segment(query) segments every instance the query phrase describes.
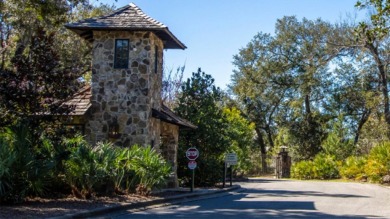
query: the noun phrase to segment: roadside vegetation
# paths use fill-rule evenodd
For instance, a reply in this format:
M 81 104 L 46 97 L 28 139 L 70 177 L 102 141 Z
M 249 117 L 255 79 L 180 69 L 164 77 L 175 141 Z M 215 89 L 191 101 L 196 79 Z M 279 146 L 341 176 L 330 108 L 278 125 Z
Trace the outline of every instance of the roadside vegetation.
M 6 129 L 0 136 L 0 203 L 20 203 L 28 196 L 55 197 L 72 193 L 75 197 L 86 199 L 96 195 L 106 195 L 136 193 L 142 195 L 148 195 L 152 190 L 165 185 L 167 179 L 171 173 L 171 168 L 159 153 L 149 147 L 142 147 L 135 145 L 129 149 L 115 146 L 110 143 L 99 143 L 94 146 L 90 145 L 80 136 L 69 138 L 64 138 L 59 144 L 55 144 L 42 134 L 37 144 L 32 143 L 31 132 L 24 125 L 18 125 Z
M 199 151 L 196 186 L 214 186 L 223 180 L 224 155 L 232 151 L 238 154 L 238 164 L 234 166 L 234 176 L 239 177 L 264 174 L 272 172 L 272 160 L 282 146 L 287 146 L 293 161 L 292 177 L 303 179 L 334 179 L 341 178 L 383 183 L 390 172 L 390 110 L 389 89 L 390 43 L 389 26 L 390 0 L 375 1 L 368 0 L 357 3 L 357 7 L 374 11 L 367 21 L 356 24 L 354 20 L 345 20 L 334 24 L 321 20 L 298 19 L 291 15 L 276 20 L 275 33 L 259 33 L 233 57 L 234 70 L 228 90 L 224 91 L 214 85 L 214 79 L 199 68 L 190 78 L 183 80 L 184 66 L 178 68 L 176 74 L 166 71 L 163 83 L 163 99 L 178 115 L 197 125 L 197 130 L 180 132 L 178 152 L 178 173 L 180 185 L 189 186 L 191 177 L 184 151 L 190 147 L 196 147 Z M 86 0 L 50 1 L 20 0 L 0 1 L 0 203 L 20 203 L 28 196 L 53 197 L 62 194 L 71 194 L 79 198 L 89 198 L 93 195 L 135 193 L 146 195 L 165 184 L 172 170 L 156 150 L 135 145 L 125 149 L 106 142 L 89 145 L 76 130 L 61 125 L 58 118 L 45 115 L 65 115 L 73 110 L 60 104 L 91 79 L 91 46 L 65 29 L 62 24 L 93 16 L 97 16 L 113 10 L 109 5 L 93 6 Z

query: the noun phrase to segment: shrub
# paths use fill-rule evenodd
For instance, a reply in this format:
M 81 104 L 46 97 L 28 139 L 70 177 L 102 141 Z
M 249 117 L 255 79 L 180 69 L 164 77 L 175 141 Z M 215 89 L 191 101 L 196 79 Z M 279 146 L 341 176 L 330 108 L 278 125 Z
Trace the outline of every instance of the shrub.
M 68 160 L 65 161 L 65 178 L 68 184 L 71 186 L 73 195 L 79 198 L 87 198 L 91 196 L 93 191 L 93 188 L 97 182 L 97 173 L 98 169 L 95 162 L 96 156 L 92 149 L 92 146 L 87 143 L 84 139 L 69 139 L 68 142 L 74 146 L 70 149 L 71 153 Z
M 147 147 L 141 147 L 137 145 L 131 146 L 130 152 L 135 156 L 131 158 L 130 167 L 135 173 L 139 181 L 137 188 L 137 193 L 143 195 L 148 195 L 152 189 L 161 187 L 161 186 L 165 185 L 167 179 L 171 173 L 171 168 L 162 157 L 160 154 L 159 154 L 149 146 Z
M 344 139 L 334 132 L 331 132 L 327 137 L 322 143 L 322 147 L 326 154 L 330 154 L 334 156 L 338 160 L 343 160 L 352 155 L 355 150 L 355 147 L 353 143 L 353 140 L 349 139 Z M 341 135 L 344 136 L 346 135 Z
M 12 183 L 13 167 L 16 161 L 16 153 L 11 146 L 10 143 L 3 134 L 0 138 L 0 200 L 5 198 L 10 192 L 12 189 Z
M 300 162 L 293 164 L 291 170 L 291 176 L 292 178 L 303 179 L 310 179 L 314 178 L 313 163 L 312 161 L 300 161 Z
M 68 144 L 73 145 L 69 159 L 65 161 L 65 177 L 72 190 L 73 195 L 79 198 L 90 198 L 94 192 L 105 192 L 114 191 L 115 164 L 116 160 L 121 150 L 109 143 L 98 143 L 94 148 L 83 139 L 78 136 L 75 138 L 66 140 Z
M 320 153 L 316 155 L 313 161 L 301 161 L 293 165 L 291 169 L 291 177 L 299 179 L 330 179 L 339 178 L 339 174 L 337 162 L 333 156 Z
M 157 188 L 165 184 L 167 178 L 171 172 L 170 167 L 160 155 L 149 147 L 142 147 L 135 145 L 130 148 L 119 148 L 110 143 L 98 143 L 94 148 L 81 138 L 69 139 L 68 143 L 73 145 L 69 158 L 65 163 L 65 173 L 67 182 L 71 186 L 73 194 L 79 198 L 88 198 L 97 192 L 116 192 L 121 193 L 135 187 L 138 193 L 144 195 L 149 194 L 152 189 Z
M 335 179 L 340 177 L 339 175 L 338 166 L 335 157 L 331 155 L 320 153 L 315 156 L 315 157 L 313 161 L 313 168 L 314 178 L 317 179 Z
M 50 160 L 40 159 L 37 155 L 36 150 L 36 146 L 32 144 L 30 136 L 30 130 L 24 124 L 19 124 L 11 128 L 5 128 L 3 133 L 0 136 L 0 202 L 15 203 L 21 203 L 27 195 L 43 195 L 46 191 L 51 182 L 50 174 L 52 166 Z
M 372 182 L 381 182 L 383 176 L 390 173 L 390 142 L 384 142 L 373 147 L 369 154 L 368 158 L 367 163 L 364 170 L 367 175 L 368 179 Z
M 134 156 L 134 149 L 133 151 L 128 148 L 124 148 L 124 149 L 119 150 L 116 158 L 114 162 L 114 169 L 112 177 L 112 180 L 114 184 L 114 188 L 115 192 L 119 194 L 128 192 L 131 190 L 135 190 L 136 186 L 136 184 L 140 181 L 136 179 L 136 177 L 135 173 L 131 168 L 131 160 Z
M 342 178 L 349 179 L 354 179 L 359 180 L 363 179 L 366 175 L 364 171 L 364 168 L 367 162 L 367 158 L 363 157 L 351 156 L 344 161 L 340 167 L 340 175 Z

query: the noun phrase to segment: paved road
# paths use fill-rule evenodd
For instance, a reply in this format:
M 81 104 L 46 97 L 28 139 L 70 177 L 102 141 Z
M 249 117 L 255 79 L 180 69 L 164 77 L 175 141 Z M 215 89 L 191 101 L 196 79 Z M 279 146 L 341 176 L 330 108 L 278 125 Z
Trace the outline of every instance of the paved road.
M 129 218 L 165 218 L 169 219 L 180 218 L 210 218 L 214 219 L 263 218 L 355 218 L 390 218 L 390 189 L 375 185 L 355 183 L 321 182 L 260 179 L 240 184 L 244 189 L 241 191 L 201 200 L 197 200 L 177 205 L 151 209 L 145 211 L 131 212 L 119 212 L 109 217 L 118 219 Z

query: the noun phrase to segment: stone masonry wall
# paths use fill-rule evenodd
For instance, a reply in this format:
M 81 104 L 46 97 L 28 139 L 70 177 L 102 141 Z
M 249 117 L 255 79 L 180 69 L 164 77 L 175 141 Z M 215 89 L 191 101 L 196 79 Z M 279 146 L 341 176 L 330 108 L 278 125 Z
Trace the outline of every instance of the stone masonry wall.
M 161 153 L 164 158 L 171 166 L 174 174 L 171 177 L 168 182 L 168 187 L 172 188 L 176 188 L 180 185 L 178 184 L 177 169 L 178 166 L 177 161 L 178 141 L 179 133 L 179 128 L 177 125 L 173 125 L 165 122 L 161 122 L 161 131 L 162 129 L 161 138 Z
M 94 144 L 99 141 L 109 140 L 108 133 L 110 125 L 118 121 L 120 137 L 116 139 L 109 139 L 115 144 L 126 147 L 136 144 L 145 145 L 159 145 L 160 128 L 159 124 L 159 120 L 152 118 L 152 107 L 156 109 L 160 109 L 161 105 L 162 63 L 163 45 L 162 41 L 151 32 L 108 31 L 94 31 L 93 55 L 92 68 L 92 99 L 91 118 L 86 125 L 86 135 L 90 142 Z M 115 39 L 129 39 L 130 46 L 129 65 L 129 69 L 114 69 Z M 156 74 L 154 68 L 156 45 L 158 49 L 158 69 Z

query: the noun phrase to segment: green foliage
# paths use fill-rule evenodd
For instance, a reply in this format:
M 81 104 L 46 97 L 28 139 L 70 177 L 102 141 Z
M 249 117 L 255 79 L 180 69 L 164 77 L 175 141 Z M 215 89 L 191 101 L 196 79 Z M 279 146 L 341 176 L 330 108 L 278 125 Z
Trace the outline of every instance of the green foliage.
M 313 165 L 312 161 L 301 161 L 297 163 L 294 163 L 291 168 L 291 176 L 292 178 L 303 179 L 307 180 L 308 179 L 313 179 L 314 177 Z
M 329 155 L 320 153 L 315 156 L 314 161 L 301 161 L 293 165 L 291 169 L 291 175 L 293 178 L 304 179 L 334 179 L 339 178 L 338 164 L 337 163 L 334 156 Z
M 73 139 L 71 140 L 74 145 L 74 147 L 70 149 L 71 153 L 69 157 L 65 162 L 65 174 L 67 183 L 71 186 L 73 195 L 79 198 L 89 198 L 92 194 L 94 192 L 94 188 L 99 181 L 103 179 L 104 176 L 100 168 L 99 163 L 96 162 L 97 157 L 97 153 L 94 153 L 93 147 L 87 143 L 83 138 L 78 141 L 75 141 L 79 139 Z
M 316 156 L 313 161 L 302 161 L 294 164 L 291 169 L 292 173 L 291 174 L 293 178 L 304 179 L 332 179 L 341 177 L 346 179 L 361 180 L 365 180 L 367 179 L 372 182 L 381 182 L 383 176 L 390 174 L 390 142 L 384 142 L 374 146 L 368 156 L 351 156 L 342 161 L 336 161 L 335 156 L 327 154 L 321 153 Z
M 365 157 L 350 156 L 343 162 L 341 167 L 340 168 L 340 175 L 341 177 L 346 179 L 361 180 L 365 178 L 366 176 L 364 169 L 367 162 L 367 158 Z
M 313 178 L 318 179 L 334 179 L 339 178 L 338 164 L 334 156 L 322 153 L 318 153 L 320 154 L 316 155 L 313 161 Z
M 311 159 L 313 158 L 322 150 L 321 145 L 322 142 L 325 137 L 325 131 L 321 124 L 321 119 L 317 116 L 313 117 L 309 119 L 298 120 L 293 122 L 292 121 L 289 131 L 290 138 L 291 140 L 290 144 L 292 144 L 294 149 L 296 153 L 296 159 L 300 160 Z
M 166 184 L 166 180 L 171 173 L 171 168 L 162 157 L 162 156 L 150 147 L 142 147 L 135 145 L 133 145 L 130 150 L 134 155 L 131 159 L 130 167 L 135 173 L 139 181 L 137 188 L 137 193 L 144 195 L 148 195 L 153 188 L 159 188 Z
M 94 147 L 90 145 L 82 138 L 76 137 L 77 138 L 67 140 L 67 144 L 72 146 L 70 157 L 65 162 L 65 174 L 67 183 L 71 186 L 73 194 L 79 198 L 88 198 L 97 192 L 116 192 L 120 193 L 128 191 L 133 188 L 137 187 L 137 193 L 144 195 L 149 194 L 152 189 L 158 188 L 166 183 L 166 179 L 170 175 L 171 171 L 170 167 L 160 155 L 149 147 L 142 147 L 135 145 L 130 148 L 119 148 L 110 143 L 99 143 Z
M 32 144 L 30 130 L 24 124 L 20 124 L 11 128 L 3 128 L 4 132 L 0 133 L 0 155 L 1 159 L 0 164 L 0 202 L 17 203 L 22 202 L 27 195 L 43 195 L 47 190 L 51 182 L 50 172 L 52 165 L 51 160 L 40 159 L 35 152 L 35 145 Z
M 389 25 L 390 11 L 390 1 L 388 0 L 358 0 L 355 6 L 358 8 L 368 8 L 372 7 L 375 8 L 375 13 L 372 14 L 370 18 L 373 26 L 372 30 L 369 31 L 373 32 L 370 34 L 375 34 L 381 36 L 383 36 L 389 33 L 388 29 Z M 366 23 L 362 22 L 361 24 L 360 22 L 360 28 L 364 28 L 365 26 L 367 29 Z
M 0 200 L 7 195 L 6 194 L 12 189 L 11 185 L 12 173 L 13 172 L 12 168 L 14 165 L 16 161 L 16 157 L 17 155 L 10 145 L 11 143 L 9 139 L 7 139 L 9 134 L 10 133 L 3 133 L 0 137 Z M 9 132 L 8 128 L 6 131 Z
M 373 182 L 379 182 L 381 181 L 383 176 L 389 174 L 390 174 L 390 142 L 387 141 L 377 145 L 373 147 L 368 157 L 367 163 L 365 167 L 365 172 L 369 180 Z
M 326 154 L 335 155 L 337 160 L 343 160 L 350 156 L 352 154 L 353 154 L 355 148 L 352 140 L 348 139 L 343 139 L 335 133 L 334 132 L 330 133 L 322 144 L 323 149 Z
M 332 131 L 328 134 L 327 138 L 322 142 L 322 147 L 325 154 L 327 154 L 335 156 L 336 160 L 343 160 L 355 153 L 355 146 L 352 139 L 346 139 L 347 134 L 348 134 L 346 129 L 342 126 L 342 117 L 335 122 L 332 124 L 331 129 Z
M 238 160 L 238 164 L 234 166 L 236 173 L 241 174 L 255 173 L 255 168 L 256 158 L 258 161 L 258 156 L 251 156 L 254 151 L 254 146 L 253 148 L 254 141 L 255 125 L 247 120 L 242 116 L 240 111 L 236 107 L 229 108 L 225 107 L 223 110 L 224 115 L 226 118 L 226 122 L 228 123 L 227 130 L 229 141 L 230 146 L 228 150 L 237 154 Z M 259 155 L 259 150 L 255 154 Z
M 12 58 L 11 62 L 13 66 L 12 70 L 8 71 L 0 71 L 0 78 L 4 78 L 0 82 L 0 99 L 1 103 L 8 111 L 12 112 L 13 117 L 9 118 L 2 118 L 2 122 L 8 125 L 13 123 L 15 118 L 21 120 L 38 120 L 42 117 L 31 117 L 31 115 L 46 113 L 59 114 L 67 114 L 72 108 L 62 105 L 62 101 L 68 98 L 74 92 L 77 87 L 77 83 L 76 78 L 79 76 L 73 71 L 64 67 L 61 63 L 57 51 L 53 50 L 54 33 L 48 34 L 42 29 L 38 29 L 32 37 L 30 46 L 26 48 L 22 47 L 18 49 L 17 54 Z
M 199 168 L 195 168 L 197 177 L 196 184 L 201 185 L 213 185 L 220 180 L 222 176 L 223 164 L 222 158 L 224 154 L 229 146 L 226 132 L 227 126 L 222 110 L 218 105 L 222 98 L 222 93 L 219 88 L 215 87 L 213 78 L 198 69 L 198 71 L 193 73 L 191 78 L 186 81 L 182 88 L 182 92 L 179 98 L 177 106 L 175 110 L 178 115 L 188 120 L 199 127 L 195 130 L 183 130 L 179 137 L 178 162 L 178 175 L 184 183 L 188 183 L 191 176 L 190 172 L 187 167 L 188 160 L 185 156 L 185 151 L 190 147 L 196 147 L 201 154 L 197 160 Z

